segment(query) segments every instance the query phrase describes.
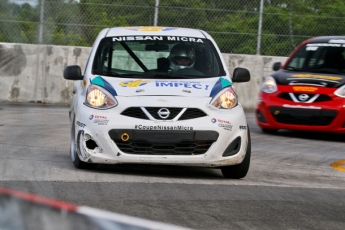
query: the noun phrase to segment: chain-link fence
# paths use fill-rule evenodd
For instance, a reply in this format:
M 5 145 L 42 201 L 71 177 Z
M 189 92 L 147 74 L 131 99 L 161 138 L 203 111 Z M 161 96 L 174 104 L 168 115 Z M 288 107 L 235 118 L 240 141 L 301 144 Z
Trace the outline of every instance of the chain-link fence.
M 149 26 L 153 25 L 175 27 L 187 27 L 203 29 L 212 35 L 223 53 L 256 54 L 278 56 L 286 56 L 302 41 L 312 36 L 331 35 L 345 35 L 345 0 L 339 0 L 40 0 L 0 0 L 0 42 L 78 46 L 92 46 L 94 40 L 100 30 L 106 27 L 121 26 Z

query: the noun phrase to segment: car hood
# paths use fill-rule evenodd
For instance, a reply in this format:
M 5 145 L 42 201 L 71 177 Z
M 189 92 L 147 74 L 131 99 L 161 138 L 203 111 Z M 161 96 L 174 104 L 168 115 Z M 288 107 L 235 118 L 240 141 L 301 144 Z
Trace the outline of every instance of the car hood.
M 319 85 L 325 87 L 333 87 L 331 88 L 342 86 L 345 82 L 345 75 L 337 74 L 314 73 L 308 72 L 297 72 L 284 70 L 280 70 L 271 75 L 271 76 L 275 79 L 277 84 L 282 85 Z
M 228 78 L 224 77 L 219 77 L 200 79 L 144 79 L 122 78 L 107 77 L 101 76 L 96 76 L 91 80 L 91 84 L 102 86 L 115 96 L 152 96 L 156 95 L 163 96 L 169 96 L 212 97 L 223 88 L 231 86 L 232 82 Z

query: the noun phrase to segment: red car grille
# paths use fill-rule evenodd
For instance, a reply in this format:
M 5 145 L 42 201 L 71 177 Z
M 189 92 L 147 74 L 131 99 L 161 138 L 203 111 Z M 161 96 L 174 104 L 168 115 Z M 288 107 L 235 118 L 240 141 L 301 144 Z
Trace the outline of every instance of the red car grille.
M 329 96 L 324 94 L 320 94 L 313 102 L 323 102 L 330 101 L 333 99 Z M 294 101 L 292 97 L 291 97 L 289 93 L 285 92 L 278 95 L 278 97 L 282 99 L 290 101 Z M 293 93 L 297 100 L 302 93 Z M 310 98 L 314 97 L 316 95 L 314 94 L 305 94 Z M 298 100 L 299 101 L 303 102 L 304 101 Z
M 337 115 L 337 111 L 333 110 L 305 109 L 283 108 L 279 107 L 271 107 L 270 112 L 276 121 L 280 123 L 298 125 L 324 126 L 326 126 L 330 124 Z

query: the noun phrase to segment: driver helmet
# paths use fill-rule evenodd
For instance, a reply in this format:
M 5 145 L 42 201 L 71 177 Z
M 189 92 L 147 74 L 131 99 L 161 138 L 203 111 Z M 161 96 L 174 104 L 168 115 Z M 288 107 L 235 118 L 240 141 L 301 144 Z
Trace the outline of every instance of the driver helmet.
M 171 48 L 169 60 L 170 58 L 170 68 L 174 71 L 175 71 L 186 68 L 191 68 L 194 66 L 195 60 L 195 54 L 194 49 L 190 44 L 186 43 L 182 43 L 175 45 L 172 49 Z

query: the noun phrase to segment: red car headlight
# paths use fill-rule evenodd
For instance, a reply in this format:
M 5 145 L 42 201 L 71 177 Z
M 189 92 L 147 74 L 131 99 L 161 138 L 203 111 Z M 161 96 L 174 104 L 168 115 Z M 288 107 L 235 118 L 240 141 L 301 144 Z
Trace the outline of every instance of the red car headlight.
M 274 78 L 270 76 L 269 76 L 267 77 L 266 77 L 261 89 L 263 92 L 268 93 L 273 93 L 277 91 L 277 86 L 276 82 Z
M 340 97 L 345 98 L 345 85 L 341 87 L 334 92 L 334 94 Z

